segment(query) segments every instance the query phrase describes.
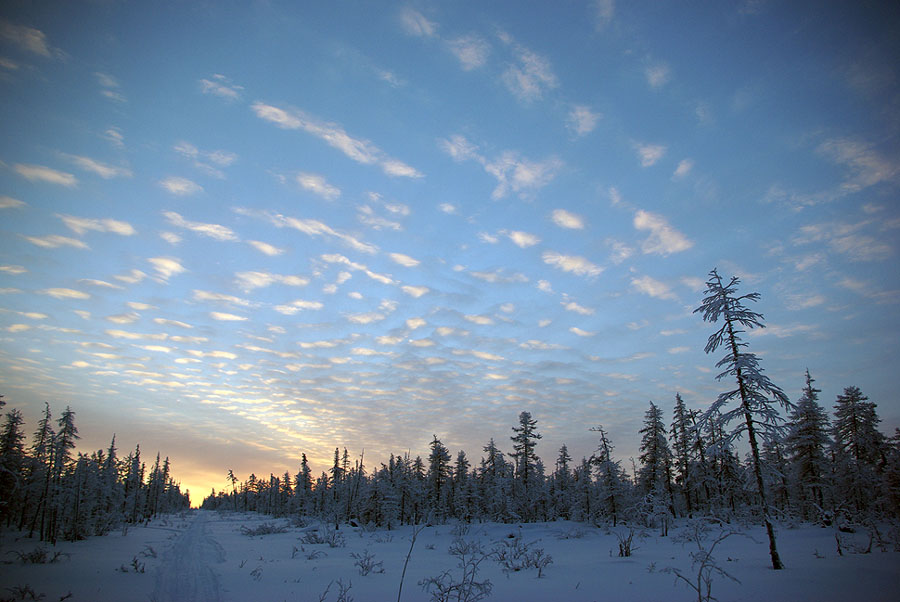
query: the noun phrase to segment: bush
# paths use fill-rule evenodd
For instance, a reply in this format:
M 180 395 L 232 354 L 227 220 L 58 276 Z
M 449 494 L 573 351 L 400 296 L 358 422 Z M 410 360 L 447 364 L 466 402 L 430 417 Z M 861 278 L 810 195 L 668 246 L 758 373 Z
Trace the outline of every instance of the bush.
M 288 531 L 288 527 L 284 525 L 277 525 L 269 522 L 261 524 L 254 529 L 249 528 L 245 526 L 241 525 L 241 533 L 247 536 L 260 536 L 264 535 L 284 533 Z
M 431 593 L 431 602 L 477 602 L 489 596 L 492 590 L 491 580 L 475 581 L 481 562 L 492 555 L 483 550 L 480 542 L 457 539 L 451 545 L 448 552 L 459 559 L 457 566 L 461 571 L 461 575 L 455 577 L 450 570 L 446 570 L 437 576 L 427 578 L 419 582 L 424 591 Z

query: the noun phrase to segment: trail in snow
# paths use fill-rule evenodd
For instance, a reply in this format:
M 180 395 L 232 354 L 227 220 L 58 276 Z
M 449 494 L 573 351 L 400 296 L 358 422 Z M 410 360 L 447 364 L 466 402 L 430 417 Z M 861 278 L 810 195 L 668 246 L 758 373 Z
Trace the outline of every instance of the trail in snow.
M 221 545 L 209 535 L 207 527 L 210 517 L 208 513 L 200 511 L 187 530 L 183 532 L 166 554 L 157 574 L 153 599 L 157 602 L 217 602 L 221 600 L 218 577 L 211 565 L 225 562 L 225 552 Z

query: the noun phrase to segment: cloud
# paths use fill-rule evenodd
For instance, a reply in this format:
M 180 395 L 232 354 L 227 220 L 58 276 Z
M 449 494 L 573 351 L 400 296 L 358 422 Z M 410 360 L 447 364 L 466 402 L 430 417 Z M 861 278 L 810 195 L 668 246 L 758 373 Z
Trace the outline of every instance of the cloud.
M 0 195 L 0 209 L 6 209 L 21 208 L 26 206 L 26 203 L 20 200 L 4 195 Z
M 136 234 L 136 230 L 129 223 L 108 218 L 100 219 L 81 218 L 67 215 L 57 214 L 67 227 L 81 236 L 88 231 L 94 231 L 114 233 L 124 236 L 130 236 Z
M 147 275 L 143 272 L 136 269 L 132 269 L 128 274 L 116 275 L 113 277 L 128 284 L 136 284 L 141 282 Z
M 900 161 L 886 157 L 873 148 L 871 144 L 862 141 L 845 138 L 828 139 L 819 145 L 815 151 L 838 164 L 846 167 L 851 174 L 840 186 L 843 194 L 857 192 L 880 183 L 895 180 L 900 172 Z
M 175 245 L 179 244 L 182 240 L 182 238 L 179 234 L 172 232 L 167 231 L 159 232 L 159 236 L 164 240 L 170 244 Z
M 575 274 L 581 276 L 586 276 L 593 277 L 598 276 L 603 272 L 603 268 L 594 264 L 585 258 L 580 256 L 574 256 L 564 255 L 550 250 L 543 252 L 542 257 L 544 263 Z
M 418 298 L 431 291 L 429 288 L 424 286 L 417 286 L 405 285 L 400 288 L 403 292 L 415 298 Z
M 579 137 L 585 136 L 594 130 L 598 122 L 602 115 L 594 112 L 587 105 L 575 105 L 569 112 L 566 123 L 568 129 L 574 134 Z
M 447 42 L 448 47 L 460 62 L 463 70 L 467 71 L 475 69 L 484 65 L 490 52 L 490 45 L 482 38 L 475 35 L 468 35 L 453 39 Z
M 203 187 L 189 179 L 182 177 L 171 176 L 159 181 L 159 185 L 169 193 L 178 196 L 187 196 L 198 193 L 203 191 Z
M 380 164 L 386 175 L 418 178 L 424 176 L 420 172 L 400 161 L 388 157 L 376 146 L 367 140 L 352 137 L 338 124 L 321 121 L 298 110 L 290 111 L 256 101 L 251 108 L 259 118 L 274 124 L 283 129 L 304 131 L 320 139 L 345 154 L 348 158 L 363 164 Z
M 487 316 L 477 315 L 463 315 L 464 319 L 475 324 L 480 325 L 490 325 L 494 324 L 493 319 Z
M 594 309 L 582 306 L 577 303 L 573 301 L 563 301 L 561 303 L 566 310 L 581 314 L 582 315 L 592 315 L 596 312 Z
M 540 99 L 545 91 L 555 88 L 559 85 L 556 77 L 548 60 L 514 41 L 508 34 L 502 32 L 498 37 L 512 49 L 515 63 L 508 66 L 501 76 L 501 79 L 513 95 L 523 101 L 528 102 Z
M 648 83 L 652 88 L 658 88 L 666 84 L 670 78 L 670 68 L 665 64 L 663 62 L 648 66 L 645 70 L 645 76 Z
M 124 148 L 124 136 L 119 128 L 115 127 L 110 127 L 104 131 L 102 137 L 110 142 L 114 146 L 118 148 Z
M 694 244 L 681 233 L 671 227 L 663 216 L 642 210 L 638 210 L 635 215 L 633 222 L 635 228 L 642 231 L 646 230 L 651 233 L 641 246 L 643 253 L 648 254 L 656 254 L 665 256 L 690 249 Z
M 235 296 L 195 289 L 193 292 L 193 296 L 194 300 L 202 302 L 211 301 L 211 302 L 222 303 L 230 305 L 235 305 L 243 307 L 249 307 L 252 305 L 250 301 Z
M 228 167 L 237 160 L 237 154 L 223 150 L 207 151 L 199 149 L 189 142 L 183 141 L 177 144 L 173 147 L 176 152 L 192 160 L 195 167 L 214 177 L 221 179 L 225 179 L 225 174 L 219 168 Z
M 619 265 L 633 255 L 634 250 L 623 242 L 612 239 L 606 239 L 606 245 L 610 247 L 611 252 L 610 257 L 610 261 L 614 264 Z
M 327 183 L 324 177 L 320 175 L 306 172 L 299 172 L 296 177 L 296 181 L 302 188 L 327 200 L 333 200 L 339 197 L 341 193 L 340 189 Z
M 348 234 L 335 230 L 322 222 L 317 220 L 288 217 L 278 214 L 265 214 L 269 221 L 279 228 L 286 227 L 294 229 L 310 236 L 323 236 L 335 238 L 354 249 L 369 254 L 375 254 L 378 250 L 378 246 L 363 242 Z
M 535 245 L 539 243 L 541 239 L 534 234 L 518 231 L 513 231 L 506 234 L 512 242 L 521 248 L 527 248 Z
M 8 332 L 13 333 L 23 332 L 30 330 L 33 326 L 26 324 L 13 324 L 3 329 Z
M 18 174 L 32 182 L 44 182 L 61 185 L 67 187 L 73 187 L 77 186 L 78 182 L 74 175 L 69 173 L 56 170 L 46 166 L 29 164 L 14 164 L 13 168 Z
M 469 273 L 476 278 L 493 284 L 502 283 L 500 284 L 517 283 L 521 283 L 528 282 L 528 278 L 524 274 L 517 272 L 510 274 L 505 274 L 503 269 L 501 268 L 490 272 L 478 271 L 473 271 Z
M 345 265 L 352 269 L 361 271 L 371 278 L 383 284 L 390 285 L 395 284 L 393 280 L 388 276 L 371 271 L 365 265 L 353 262 L 343 255 L 335 254 L 326 254 L 321 256 L 322 260 L 328 263 L 332 263 Z
M 251 271 L 235 273 L 237 286 L 246 292 L 248 292 L 256 288 L 263 288 L 275 283 L 279 283 L 289 286 L 305 286 L 309 283 L 309 279 L 299 276 L 274 274 L 269 272 Z
M 274 309 L 278 312 L 285 315 L 293 315 L 301 311 L 308 310 L 318 310 L 323 308 L 324 306 L 321 302 L 298 299 L 287 304 L 277 305 Z
M 552 212 L 552 219 L 555 224 L 560 227 L 570 229 L 583 229 L 584 225 L 583 218 L 580 216 L 562 209 L 557 209 Z
M 419 12 L 411 8 L 404 8 L 400 13 L 400 21 L 403 28 L 408 34 L 418 37 L 430 37 L 434 35 L 437 27 L 435 23 L 430 21 L 423 15 Z
M 164 281 L 168 280 L 172 276 L 177 275 L 186 271 L 186 270 L 181 264 L 179 259 L 168 257 L 154 257 L 147 260 L 154 268 L 161 279 Z
M 595 336 L 596 332 L 588 331 L 584 330 L 578 327 L 572 327 L 568 329 L 572 333 L 578 336 L 585 337 L 590 337 Z
M 244 88 L 231 82 L 226 76 L 219 74 L 215 74 L 208 78 L 200 79 L 199 81 L 202 92 L 206 94 L 212 94 L 230 101 L 238 100 Z
M 563 166 L 563 162 L 555 157 L 550 157 L 541 161 L 533 161 L 519 157 L 515 152 L 508 151 L 503 153 L 495 160 L 484 163 L 484 169 L 498 180 L 498 184 L 492 193 L 492 199 L 499 199 L 504 197 L 511 191 L 519 194 L 520 198 L 528 198 L 552 181 Z
M 177 213 L 172 211 L 164 211 L 162 215 L 174 226 L 190 230 L 219 241 L 237 241 L 238 237 L 231 229 L 223 225 L 197 222 L 187 220 Z
M 153 318 L 154 323 L 165 326 L 172 326 L 187 329 L 192 329 L 193 325 L 180 321 L 163 318 Z
M 593 14 L 594 14 L 595 26 L 598 30 L 602 30 L 610 24 L 614 17 L 615 13 L 615 4 L 614 0 L 594 0 L 592 4 Z
M 45 34 L 37 29 L 21 25 L 17 25 L 4 20 L 0 22 L 0 37 L 26 51 L 45 57 L 51 57 L 51 50 Z
M 118 91 L 120 84 L 114 77 L 108 74 L 100 72 L 93 73 L 102 89 L 100 94 L 111 100 L 118 102 L 126 102 L 127 100 L 123 94 Z
M 79 283 L 85 284 L 96 287 L 117 290 L 123 290 L 123 287 L 106 281 L 95 279 L 79 279 Z
M 112 166 L 95 160 L 91 158 L 82 156 L 63 154 L 64 157 L 86 171 L 90 171 L 104 179 L 110 179 L 118 177 L 132 177 L 132 172 L 129 168 Z
M 265 242 L 252 240 L 246 242 L 251 245 L 259 251 L 266 255 L 271 256 L 276 256 L 284 253 L 284 249 L 275 246 Z
M 13 275 L 18 275 L 29 272 L 24 266 L 14 265 L 0 265 L 0 272 L 2 272 Z
M 249 319 L 246 317 L 224 312 L 210 312 L 209 315 L 212 319 L 219 321 L 245 321 Z
M 379 231 L 385 229 L 402 232 L 403 228 L 400 222 L 392 220 L 376 215 L 374 209 L 368 205 L 363 205 L 359 207 L 358 219 L 361 223 Z
M 66 288 L 50 288 L 37 291 L 40 294 L 47 295 L 59 299 L 78 299 L 82 300 L 91 298 L 90 294 L 77 290 Z
M 631 284 L 637 291 L 655 298 L 677 300 L 677 298 L 671 291 L 670 287 L 664 283 L 654 279 L 649 276 L 645 276 L 638 278 L 632 278 Z
M 685 177 L 689 174 L 692 169 L 694 165 L 694 161 L 688 158 L 680 161 L 676 169 L 673 174 L 673 178 L 677 179 L 681 179 Z
M 635 147 L 642 166 L 647 167 L 651 166 L 658 162 L 664 155 L 666 151 L 666 147 L 663 145 L 649 144 L 638 144 Z
M 790 294 L 786 296 L 785 301 L 786 307 L 791 310 L 800 310 L 818 306 L 823 304 L 827 301 L 823 295 L 803 293 L 801 294 Z
M 35 245 L 45 248 L 58 248 L 64 246 L 68 246 L 83 249 L 89 248 L 85 243 L 79 240 L 59 235 L 47 235 L 42 237 L 28 236 L 24 236 L 25 239 Z
M 441 203 L 438 208 L 444 213 L 451 215 L 457 213 L 457 208 L 453 205 L 449 203 Z
M 391 260 L 400 265 L 406 267 L 415 267 L 420 265 L 420 261 L 413 258 L 407 255 L 399 253 L 390 253 L 389 256 Z

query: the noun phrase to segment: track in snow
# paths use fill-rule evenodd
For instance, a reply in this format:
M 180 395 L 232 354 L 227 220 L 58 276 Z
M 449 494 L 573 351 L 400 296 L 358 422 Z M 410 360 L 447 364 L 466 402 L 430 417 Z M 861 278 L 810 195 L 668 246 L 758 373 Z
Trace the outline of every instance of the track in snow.
M 206 526 L 210 518 L 206 512 L 200 511 L 187 530 L 185 530 L 166 553 L 157 575 L 153 599 L 157 602 L 219 602 L 221 598 L 218 576 L 211 566 L 225 561 L 225 552 L 218 542 L 210 536 Z

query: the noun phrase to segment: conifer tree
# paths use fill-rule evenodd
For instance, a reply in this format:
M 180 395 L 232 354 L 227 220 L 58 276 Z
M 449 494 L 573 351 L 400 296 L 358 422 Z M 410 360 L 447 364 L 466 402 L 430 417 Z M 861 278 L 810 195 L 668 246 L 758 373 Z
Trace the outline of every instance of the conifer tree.
M 590 429 L 599 434 L 600 440 L 598 447 L 592 458 L 592 462 L 600 491 L 600 498 L 605 507 L 606 513 L 612 516 L 614 526 L 616 526 L 623 506 L 623 497 L 626 484 L 626 479 L 619 461 L 612 459 L 612 451 L 614 447 L 603 427 L 599 426 Z
M 685 405 L 680 393 L 676 393 L 676 397 L 670 433 L 672 444 L 672 458 L 675 471 L 675 482 L 681 489 L 685 502 L 686 511 L 689 517 L 693 517 L 692 496 L 691 462 L 692 444 L 691 440 L 692 430 L 690 421 L 691 415 Z
M 884 435 L 876 428 L 880 420 L 876 412 L 876 404 L 867 400 L 858 387 L 852 386 L 845 388 L 842 395 L 837 396 L 832 434 L 839 482 L 843 489 L 842 494 L 851 500 L 856 512 L 863 512 L 869 510 L 879 485 L 878 478 L 878 466 L 884 462 Z
M 22 428 L 24 422 L 21 412 L 17 409 L 13 409 L 6 414 L 6 419 L 0 432 L 0 518 L 5 519 L 6 525 L 10 525 L 23 496 L 25 461 L 24 443 L 25 435 Z
M 791 479 L 795 484 L 800 504 L 800 511 L 805 518 L 810 518 L 813 508 L 823 509 L 824 504 L 824 494 L 826 477 L 828 473 L 828 461 L 826 453 L 830 443 L 828 434 L 829 424 L 827 413 L 818 403 L 818 395 L 821 391 L 813 386 L 814 380 L 806 370 L 806 383 L 802 394 L 789 418 L 789 427 L 785 442 L 786 453 L 791 469 Z
M 528 515 L 532 509 L 531 500 L 532 489 L 536 485 L 535 470 L 537 459 L 535 452 L 536 441 L 542 437 L 536 430 L 537 421 L 526 410 L 519 414 L 519 427 L 511 427 L 515 435 L 511 437 L 514 452 L 509 455 L 514 459 L 516 483 L 520 487 L 521 495 L 519 499 L 520 509 Z
M 757 356 L 745 350 L 748 344 L 741 340 L 742 328 L 764 328 L 763 315 L 752 311 L 744 305 L 749 301 L 757 302 L 760 296 L 757 292 L 737 295 L 739 279 L 733 276 L 728 284 L 724 284 L 716 269 L 712 269 L 707 282 L 706 296 L 694 313 L 701 312 L 704 320 L 713 323 L 722 320 L 722 326 L 710 336 L 705 348 L 705 353 L 712 353 L 721 346 L 725 345 L 726 355 L 715 365 L 724 369 L 717 377 L 717 381 L 729 376 L 734 379 L 736 387 L 720 395 L 703 417 L 707 419 L 721 412 L 722 425 L 737 424 L 726 436 L 727 444 L 746 433 L 750 445 L 753 468 L 759 492 L 760 502 L 769 541 L 770 555 L 774 570 L 784 568 L 779 556 L 765 488 L 760 450 L 760 441 L 781 438 L 780 419 L 777 409 L 779 405 L 789 412 L 792 406 L 783 391 L 764 375 Z M 734 401 L 735 407 L 727 408 Z

